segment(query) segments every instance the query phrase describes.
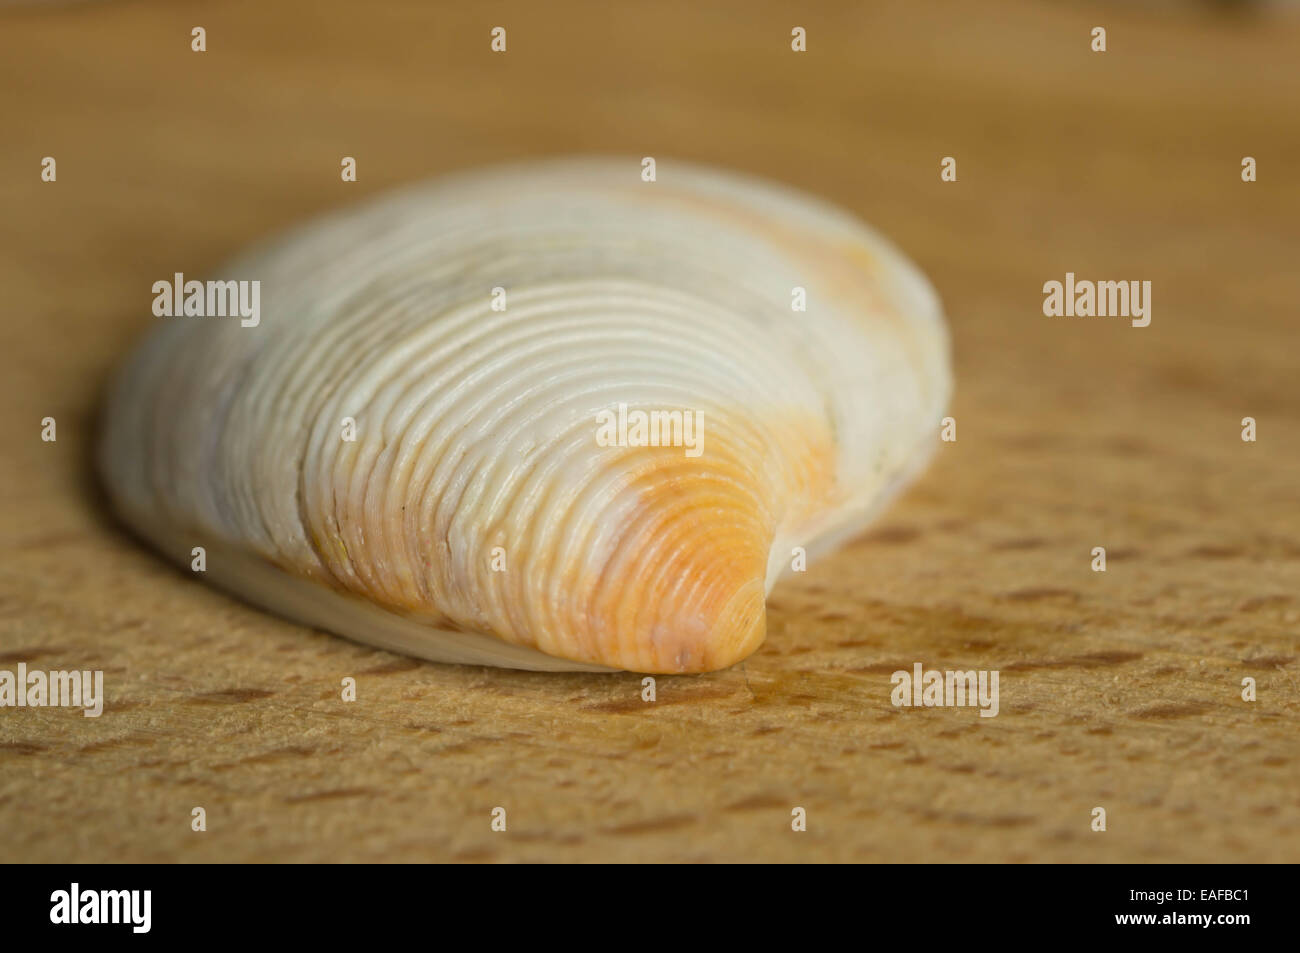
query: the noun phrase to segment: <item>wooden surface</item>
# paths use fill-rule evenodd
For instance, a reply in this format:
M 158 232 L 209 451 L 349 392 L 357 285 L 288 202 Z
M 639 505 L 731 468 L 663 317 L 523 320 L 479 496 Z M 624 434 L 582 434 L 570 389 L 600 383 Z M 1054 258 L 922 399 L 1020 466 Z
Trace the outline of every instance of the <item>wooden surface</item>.
M 2 297 L 0 667 L 102 668 L 109 702 L 98 720 L 67 709 L 0 709 L 0 856 L 1 860 L 449 860 L 1300 861 L 1300 408 L 1297 347 L 1300 243 L 1300 21 L 1282 14 L 1225 18 L 1197 5 L 1045 3 L 748 4 L 292 4 L 103 2 L 0 12 L 0 286 Z M 178 271 L 200 274 L 249 241 L 315 213 L 426 175 L 509 158 L 590 151 L 700 160 L 772 177 L 836 200 L 889 233 L 936 282 L 954 329 L 958 438 L 871 533 L 772 593 L 767 644 L 741 667 L 708 676 L 659 678 L 657 704 L 642 703 L 638 676 L 543 675 L 418 663 L 275 620 L 174 571 L 110 521 L 88 463 L 105 374 L 152 323 L 150 283 Z M 1153 281 L 1153 323 L 1137 330 L 1121 319 L 1044 317 L 1041 286 L 1064 275 Z M 1002 710 L 893 708 L 889 673 L 919 661 L 928 667 L 1000 670 Z M 493 25 L 508 27 L 508 53 L 489 53 Z M 340 182 L 341 156 L 358 158 L 359 182 Z M 808 29 L 808 53 L 789 51 L 791 26 Z M 1108 53 L 1089 52 L 1094 25 L 1108 27 Z M 1258 158 L 1259 182 L 1240 181 L 1241 156 Z M 957 157 L 958 182 L 939 182 L 943 155 Z M 57 157 L 58 182 L 40 182 L 40 158 Z M 207 28 L 208 53 L 189 51 L 193 25 Z M 1091 547 L 1107 547 L 1108 572 L 1090 571 Z M 341 678 L 358 678 L 358 702 L 339 700 Z M 488 829 L 493 807 L 508 809 L 507 833 Z M 1242 417 L 1258 419 L 1258 442 L 1240 440 Z M 57 443 L 39 439 L 45 415 L 58 418 Z M 792 807 L 808 809 L 808 831 L 790 831 Z M 207 809 L 207 832 L 190 831 L 192 807 Z M 1244 676 L 1258 680 L 1258 701 L 1240 699 Z M 1095 806 L 1109 813 L 1106 833 L 1089 829 Z

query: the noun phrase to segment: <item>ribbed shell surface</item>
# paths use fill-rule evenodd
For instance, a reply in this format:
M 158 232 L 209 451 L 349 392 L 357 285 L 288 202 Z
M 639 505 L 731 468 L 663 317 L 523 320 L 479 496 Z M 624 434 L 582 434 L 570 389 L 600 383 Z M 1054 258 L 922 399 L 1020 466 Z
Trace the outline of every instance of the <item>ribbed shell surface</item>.
M 642 182 L 640 162 L 610 159 L 543 162 L 451 177 L 344 211 L 252 250 L 211 278 L 260 281 L 260 323 L 251 328 L 230 317 L 164 317 L 114 379 L 99 459 L 111 497 L 128 523 L 186 565 L 194 546 L 205 546 L 211 581 L 274 611 L 373 644 L 431 659 L 533 668 L 610 668 L 654 672 L 703 671 L 731 665 L 763 640 L 765 595 L 800 547 L 815 555 L 859 529 L 932 449 L 949 393 L 947 338 L 934 295 L 917 270 L 855 219 L 795 192 L 697 167 L 660 162 L 656 182 Z M 598 419 L 625 410 L 690 412 L 702 427 L 698 456 L 681 446 L 610 445 L 598 439 Z M 798 287 L 806 294 L 806 311 L 792 309 Z

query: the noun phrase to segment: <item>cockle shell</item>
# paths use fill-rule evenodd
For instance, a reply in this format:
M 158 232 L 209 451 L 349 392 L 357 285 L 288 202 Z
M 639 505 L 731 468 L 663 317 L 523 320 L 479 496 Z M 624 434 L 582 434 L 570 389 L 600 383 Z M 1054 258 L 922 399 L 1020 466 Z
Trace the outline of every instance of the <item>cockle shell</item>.
M 164 317 L 115 378 L 98 458 L 113 503 L 128 524 L 187 567 L 195 547 L 204 547 L 208 580 L 275 613 L 373 645 L 433 660 L 545 670 L 709 671 L 750 655 L 765 638 L 765 596 L 802 550 L 813 557 L 856 533 L 932 452 L 950 389 L 948 340 L 935 294 L 920 273 L 890 245 L 849 215 L 785 188 L 698 167 L 660 161 L 656 181 L 643 181 L 639 162 L 602 159 L 541 162 L 455 176 L 335 214 L 237 258 L 216 278 L 260 281 L 260 322 L 248 328 L 236 317 Z M 703 426 L 698 456 L 679 446 L 612 445 L 598 439 L 598 419 L 624 409 L 693 412 Z

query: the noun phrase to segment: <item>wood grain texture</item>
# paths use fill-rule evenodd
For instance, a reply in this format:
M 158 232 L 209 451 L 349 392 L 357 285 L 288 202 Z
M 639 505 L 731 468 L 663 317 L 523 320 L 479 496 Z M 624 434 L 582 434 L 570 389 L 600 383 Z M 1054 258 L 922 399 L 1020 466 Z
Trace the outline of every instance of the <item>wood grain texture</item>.
M 8 861 L 601 860 L 1300 861 L 1300 402 L 1296 374 L 1300 191 L 1300 21 L 1283 15 L 1226 18 L 1195 6 L 1016 2 L 824 4 L 811 11 L 774 3 L 376 4 L 106 2 L 0 12 L 0 286 L 2 294 L 0 667 L 103 668 L 109 700 L 100 719 L 60 709 L 0 709 L 0 859 Z M 178 271 L 200 275 L 255 237 L 402 182 L 492 161 L 575 151 L 657 156 L 663 177 L 675 156 L 764 174 L 840 202 L 893 237 L 936 282 L 955 334 L 958 438 L 872 532 L 772 594 L 767 644 L 743 665 L 711 676 L 659 678 L 657 704 L 641 703 L 639 677 L 533 674 L 417 663 L 278 621 L 176 573 L 111 522 L 88 463 L 105 375 L 152 322 L 150 283 Z M 889 674 L 913 664 L 1001 671 L 1001 713 L 892 707 Z M 1153 281 L 1153 323 L 1042 316 L 1042 283 L 1064 275 Z M 508 27 L 508 54 L 489 53 L 488 30 Z M 1090 53 L 1088 31 L 1107 26 L 1110 52 Z M 359 183 L 339 182 L 341 156 L 358 158 Z M 191 26 L 207 27 L 209 52 L 189 52 Z M 794 24 L 808 28 L 808 54 L 788 50 Z M 1258 158 L 1259 182 L 1240 182 L 1241 156 Z M 958 182 L 939 182 L 943 155 L 958 158 Z M 340 678 L 358 678 L 359 701 L 340 701 Z M 1108 572 L 1090 571 L 1090 549 L 1108 547 Z M 58 418 L 58 443 L 39 440 L 43 416 Z M 489 811 L 507 807 L 509 831 L 490 832 Z M 792 806 L 808 809 L 808 832 L 790 832 Z M 45 155 L 58 158 L 58 183 L 38 179 Z M 1240 440 L 1241 417 L 1258 419 L 1259 442 Z M 190 832 L 192 806 L 207 808 L 208 832 Z M 1108 809 L 1108 831 L 1089 830 L 1092 807 Z M 1241 701 L 1242 677 L 1258 679 L 1258 701 Z

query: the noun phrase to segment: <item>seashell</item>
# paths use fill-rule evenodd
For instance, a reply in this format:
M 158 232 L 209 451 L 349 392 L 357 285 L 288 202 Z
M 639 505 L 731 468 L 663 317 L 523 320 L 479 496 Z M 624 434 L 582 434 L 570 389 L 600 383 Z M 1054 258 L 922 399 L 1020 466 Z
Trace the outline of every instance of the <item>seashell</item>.
M 552 160 L 455 176 L 346 210 L 248 252 L 217 278 L 260 282 L 260 318 L 163 317 L 111 385 L 98 461 L 113 504 L 128 525 L 184 565 L 204 546 L 207 580 L 272 612 L 373 645 L 432 660 L 543 670 L 710 671 L 752 654 L 765 636 L 765 597 L 801 547 L 812 559 L 860 531 L 932 453 L 951 386 L 947 336 L 936 296 L 920 272 L 883 239 L 844 212 L 782 187 L 694 166 L 660 163 L 657 182 L 642 181 L 635 160 Z M 682 412 L 682 425 L 650 433 L 638 425 L 652 412 Z M 687 442 L 686 420 L 697 423 L 699 447 L 639 444 Z

